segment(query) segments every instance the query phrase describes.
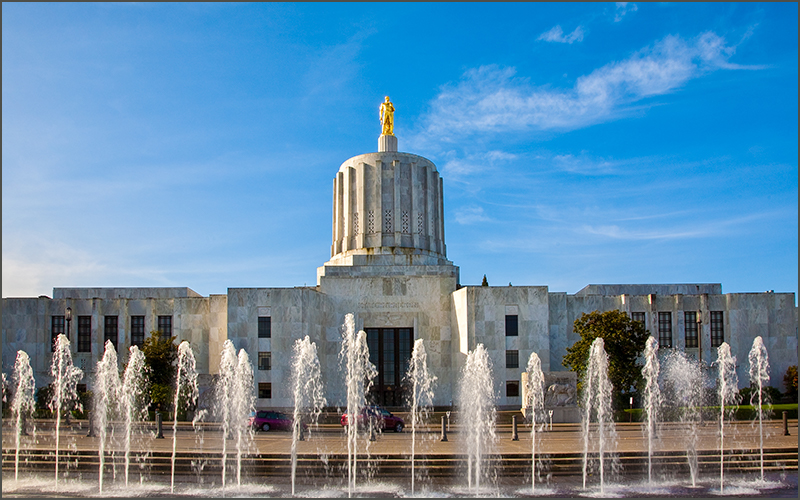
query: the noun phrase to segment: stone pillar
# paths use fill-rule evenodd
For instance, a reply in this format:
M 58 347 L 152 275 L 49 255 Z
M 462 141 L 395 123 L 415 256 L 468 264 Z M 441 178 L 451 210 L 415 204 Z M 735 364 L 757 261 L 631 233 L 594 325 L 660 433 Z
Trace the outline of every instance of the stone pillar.
M 446 442 L 448 441 L 447 434 L 447 426 L 446 417 L 443 415 L 441 418 L 441 437 L 440 441 Z
M 398 146 L 397 137 L 393 135 L 380 135 L 379 138 L 378 148 L 378 152 L 398 152 Z

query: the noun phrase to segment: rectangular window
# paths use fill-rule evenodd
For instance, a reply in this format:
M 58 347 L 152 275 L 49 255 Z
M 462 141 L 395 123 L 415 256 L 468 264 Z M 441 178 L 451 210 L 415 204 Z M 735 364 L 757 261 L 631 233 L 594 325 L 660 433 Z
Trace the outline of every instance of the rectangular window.
M 518 315 L 505 315 L 505 332 L 506 336 L 518 336 Z
M 65 333 L 65 316 L 51 316 L 51 349 L 54 353 L 55 349 L 55 344 L 58 334 L 61 334 Z
M 258 352 L 258 370 L 271 370 L 271 352 Z
M 116 349 L 118 348 L 118 316 L 105 316 L 104 323 L 104 347 L 106 342 L 110 340 Z
M 258 383 L 258 399 L 271 399 L 271 383 Z
M 506 368 L 519 368 L 519 354 L 518 350 L 506 350 Z
M 641 324 L 646 324 L 645 321 L 646 321 L 645 312 L 632 312 L 631 314 L 631 318 L 633 321 L 637 321 L 643 323 Z
M 78 316 L 78 339 L 77 352 L 91 352 L 91 316 Z
M 669 348 L 672 347 L 672 329 L 671 312 L 658 312 L 659 347 Z
M 414 341 L 414 333 L 413 328 L 366 328 L 367 340 L 367 345 L 369 349 L 369 359 L 379 372 L 373 381 L 373 385 L 370 391 L 370 398 L 376 404 L 388 406 L 399 406 L 405 404 L 405 388 L 404 381 L 408 368 Z
M 723 311 L 710 311 L 711 347 L 719 347 L 724 341 L 724 332 Z
M 162 336 L 168 338 L 172 336 L 172 316 L 158 316 L 158 331 L 161 332 Z
M 271 338 L 271 317 L 258 317 L 258 338 Z
M 144 341 L 145 337 L 145 316 L 131 316 L 131 345 L 135 345 L 141 347 Z
M 519 397 L 519 381 L 506 381 L 506 398 L 512 398 Z
M 694 311 L 684 311 L 685 346 L 687 348 L 698 348 L 698 332 L 697 313 Z

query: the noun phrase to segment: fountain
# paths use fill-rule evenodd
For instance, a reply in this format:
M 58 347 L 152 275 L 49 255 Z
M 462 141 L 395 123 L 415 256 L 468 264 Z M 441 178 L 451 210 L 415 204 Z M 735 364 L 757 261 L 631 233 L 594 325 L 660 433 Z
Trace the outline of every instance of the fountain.
M 768 353 L 761 336 L 758 336 L 754 339 L 752 347 L 749 353 L 749 366 L 750 384 L 752 388 L 756 388 L 759 390 L 751 392 L 750 404 L 758 409 L 757 413 L 759 432 L 760 454 L 760 479 L 764 482 L 764 460 L 763 449 L 764 445 L 763 422 L 764 411 L 763 388 L 768 383 L 770 378 Z M 768 401 L 768 411 L 771 409 Z
M 64 334 L 59 334 L 56 339 L 51 365 L 51 375 L 53 379 L 53 386 L 52 397 L 48 404 L 50 410 L 56 413 L 55 442 L 55 487 L 58 489 L 60 435 L 61 417 L 62 409 L 68 412 L 77 407 L 82 410 L 82 406 L 77 399 L 77 383 L 83 376 L 83 371 L 73 365 L 70 347 L 70 342 Z
M 103 485 L 105 461 L 105 451 L 108 431 L 108 427 L 117 410 L 117 403 L 121 386 L 116 351 L 112 342 L 107 339 L 103 358 L 97 363 L 93 410 L 96 426 L 99 432 L 99 477 L 98 481 L 99 491 L 103 492 Z
M 223 345 L 220 362 L 220 377 L 216 387 L 217 399 L 217 412 L 222 424 L 222 489 L 226 487 L 227 459 L 227 439 L 234 435 L 236 439 L 237 460 L 236 473 L 237 485 L 241 487 L 241 463 L 242 455 L 252 442 L 252 434 L 253 430 L 248 424 L 248 418 L 254 410 L 253 382 L 254 378 L 252 366 L 245 350 L 241 349 L 237 357 L 233 344 L 230 340 L 226 340 Z
M 175 463 L 177 447 L 177 425 L 182 393 L 186 408 L 188 408 L 194 405 L 199 395 L 199 391 L 197 383 L 197 378 L 196 363 L 194 354 L 188 341 L 182 341 L 178 348 L 176 388 L 173 406 L 174 419 L 173 424 L 173 441 L 171 465 L 171 481 L 170 492 L 174 494 L 174 481 Z
M 648 482 L 652 484 L 652 463 L 653 441 L 659 419 L 659 413 L 661 408 L 662 398 L 658 381 L 660 366 L 658 358 L 658 343 L 655 338 L 651 336 L 647 339 L 644 354 L 645 364 L 642 370 L 642 374 L 645 380 L 644 398 L 645 420 L 645 431 L 647 439 L 648 451 Z
M 323 391 L 320 362 L 318 358 L 316 343 L 311 342 L 307 335 L 302 339 L 296 340 L 293 346 L 292 373 L 291 377 L 293 392 L 294 406 L 292 430 L 291 461 L 291 494 L 295 495 L 295 481 L 297 461 L 297 441 L 302 438 L 303 428 L 303 418 L 307 418 L 312 425 L 316 426 L 323 407 L 327 404 Z
M 661 370 L 666 399 L 671 407 L 678 410 L 678 419 L 683 425 L 686 430 L 683 434 L 692 487 L 697 487 L 698 469 L 698 461 L 697 446 L 699 437 L 700 409 L 702 402 L 703 374 L 700 362 L 689 358 L 685 353 L 675 350 L 670 350 L 664 360 L 663 370 Z
M 416 435 L 417 426 L 425 421 L 429 410 L 433 403 L 433 391 L 432 387 L 437 377 L 429 373 L 427 365 L 427 354 L 424 347 L 423 339 L 417 339 L 414 344 L 407 375 L 407 379 L 411 382 L 411 390 L 410 401 L 412 437 L 411 448 L 411 492 L 413 496 L 415 489 L 415 478 L 416 474 L 415 467 Z
M 597 423 L 597 441 L 599 461 L 600 495 L 604 494 L 604 462 L 607 444 L 616 443 L 616 432 L 612 420 L 611 398 L 612 386 L 608 376 L 608 357 L 604 348 L 604 339 L 597 337 L 591 345 L 586 373 L 583 380 L 582 402 L 584 411 L 582 421 L 583 459 L 583 486 L 585 490 L 588 470 L 588 464 L 590 433 L 590 426 L 593 414 Z
M 14 391 L 11 404 L 13 416 L 16 424 L 15 431 L 15 441 L 16 445 L 15 458 L 15 480 L 18 480 L 20 441 L 22 435 L 27 433 L 24 427 L 27 419 L 31 416 L 34 410 L 34 400 L 35 382 L 29 356 L 25 351 L 18 350 L 12 377 L 14 385 Z
M 356 484 L 357 464 L 357 452 L 358 418 L 366 404 L 366 396 L 378 371 L 369 360 L 369 351 L 365 332 L 361 330 L 356 335 L 354 316 L 349 312 L 345 318 L 343 333 L 343 340 L 339 356 L 340 361 L 345 364 L 347 396 L 347 406 L 348 424 L 347 428 L 348 470 L 348 495 L 351 497 Z
M 128 486 L 129 481 L 130 456 L 133 427 L 135 423 L 145 420 L 147 416 L 146 383 L 144 376 L 145 366 L 145 356 L 135 344 L 129 348 L 129 359 L 121 383 L 121 389 L 119 399 L 119 411 L 124 423 L 124 432 L 123 436 L 124 448 L 125 478 L 125 485 Z
M 541 368 L 541 361 L 537 353 L 532 352 L 529 358 L 526 369 L 526 375 L 525 399 L 522 406 L 530 411 L 531 427 L 531 494 L 535 492 L 536 463 L 535 456 L 537 441 L 536 426 L 537 428 L 537 415 L 544 419 L 544 375 Z
M 459 386 L 458 399 L 458 404 L 461 415 L 461 423 L 466 435 L 466 443 L 468 455 L 468 483 L 470 490 L 480 488 L 481 478 L 485 471 L 482 471 L 482 456 L 490 452 L 495 440 L 495 424 L 496 420 L 495 395 L 492 378 L 492 366 L 486 349 L 483 344 L 478 344 L 475 350 L 468 353 Z
M 736 358 L 731 355 L 730 346 L 724 341 L 717 349 L 718 356 L 715 362 L 718 370 L 718 393 L 720 409 L 719 445 L 720 457 L 720 492 L 724 492 L 724 431 L 726 416 L 731 419 L 735 410 L 726 408 L 738 404 L 738 379 L 735 366 Z

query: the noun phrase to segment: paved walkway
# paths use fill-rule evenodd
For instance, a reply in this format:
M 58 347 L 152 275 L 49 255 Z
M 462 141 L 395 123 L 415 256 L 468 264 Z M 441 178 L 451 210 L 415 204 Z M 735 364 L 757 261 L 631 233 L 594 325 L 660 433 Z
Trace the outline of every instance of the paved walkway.
M 580 424 L 553 424 L 553 429 L 538 433 L 537 453 L 580 453 L 583 449 Z M 458 425 L 452 425 L 446 442 L 441 441 L 440 427 L 425 428 L 416 433 L 416 454 L 465 454 L 465 433 Z M 328 454 L 347 454 L 346 434 L 341 426 L 323 425 L 304 441 L 298 443 L 298 454 L 315 454 L 321 451 Z M 205 426 L 198 434 L 192 431 L 191 426 L 181 425 L 177 433 L 177 452 L 218 453 L 222 451 L 221 433 L 216 426 Z M 387 431 L 379 434 L 373 443 L 364 437 L 358 440 L 359 450 L 380 455 L 411 454 L 412 431 L 408 428 L 402 433 Z M 518 441 L 512 441 L 511 426 L 501 426 L 497 429 L 494 453 L 503 454 L 527 454 L 531 452 L 530 426 L 518 425 Z M 724 449 L 759 449 L 759 430 L 750 422 L 736 422 L 725 426 Z M 616 447 L 606 448 L 610 452 L 647 452 L 647 444 L 641 423 L 617 423 L 616 428 L 617 440 Z M 764 448 L 798 448 L 798 424 L 796 419 L 789 422 L 789 436 L 784 436 L 782 421 L 771 420 L 764 423 Z M 262 454 L 290 454 L 292 433 L 280 431 L 255 432 L 252 452 Z M 88 429 L 85 421 L 73 421 L 72 426 L 61 431 L 60 448 L 66 450 L 98 450 L 99 437 L 87 437 Z M 686 449 L 689 437 L 686 426 L 668 423 L 662 426 L 654 445 L 654 451 L 680 451 Z M 132 449 L 172 452 L 172 425 L 163 425 L 164 439 L 156 439 L 151 431 L 137 434 Z M 21 436 L 21 447 L 28 449 L 55 449 L 55 436 L 51 426 L 41 425 L 35 435 Z M 719 450 L 719 426 L 715 422 L 698 427 L 697 450 Z M 3 449 L 7 450 L 16 448 L 14 429 L 4 424 L 2 436 Z M 235 440 L 227 440 L 227 450 L 235 449 Z M 109 442 L 106 449 L 119 449 L 117 444 Z

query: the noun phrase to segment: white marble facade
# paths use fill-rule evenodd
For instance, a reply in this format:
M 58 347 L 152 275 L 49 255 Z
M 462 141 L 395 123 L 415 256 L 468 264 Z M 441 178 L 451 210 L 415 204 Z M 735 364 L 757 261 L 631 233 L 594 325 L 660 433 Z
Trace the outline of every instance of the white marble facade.
M 443 182 L 434 164 L 421 156 L 399 152 L 395 149 L 355 156 L 343 163 L 334 179 L 331 259 L 318 269 L 317 286 L 288 288 L 229 288 L 226 294 L 204 297 L 187 288 L 55 288 L 52 297 L 2 299 L 2 360 L 4 373 L 12 372 L 17 349 L 31 354 L 37 385 L 49 383 L 51 317 L 64 315 L 66 306 L 73 310 L 71 334 L 75 363 L 88 374 L 82 382 L 91 387 L 95 364 L 102 358 L 105 316 L 117 316 L 120 363 L 126 363 L 130 337 L 131 316 L 145 316 L 145 333 L 157 329 L 158 316 L 171 316 L 173 336 L 191 342 L 206 385 L 218 370 L 221 343 L 230 338 L 238 349 L 246 349 L 254 366 L 256 389 L 269 383 L 270 397 L 256 399 L 258 408 L 285 408 L 292 405 L 289 384 L 292 343 L 307 335 L 317 343 L 329 405 L 344 404 L 344 382 L 338 359 L 344 315 L 354 313 L 357 329 L 412 328 L 414 338 L 424 338 L 430 369 L 438 378 L 435 405 L 450 406 L 466 354 L 482 342 L 491 356 L 498 405 L 519 408 L 522 396 L 507 396 L 508 382 L 519 382 L 531 352 L 539 354 L 543 370 L 555 381 L 565 369 L 561 363 L 567 347 L 578 340 L 571 327 L 582 313 L 617 309 L 630 313 L 644 313 L 647 327 L 658 339 L 658 313 L 669 313 L 673 348 L 684 350 L 708 363 L 717 358 L 711 343 L 711 316 L 722 319 L 722 335 L 736 357 L 740 386 L 748 384 L 747 356 L 755 336 L 762 336 L 769 351 L 773 385 L 782 389 L 782 377 L 788 366 L 797 364 L 797 310 L 794 293 L 722 293 L 721 284 L 590 285 L 574 294 L 550 291 L 547 286 L 460 286 L 458 266 L 447 260 L 444 238 Z M 77 316 L 91 317 L 91 352 L 77 352 Z M 686 311 L 699 316 L 699 348 L 685 347 Z M 259 317 L 270 318 L 270 338 L 258 338 Z M 518 336 L 506 336 L 506 316 L 516 316 Z M 259 353 L 269 353 L 270 369 L 259 369 Z M 517 352 L 518 366 L 506 367 L 507 351 Z

